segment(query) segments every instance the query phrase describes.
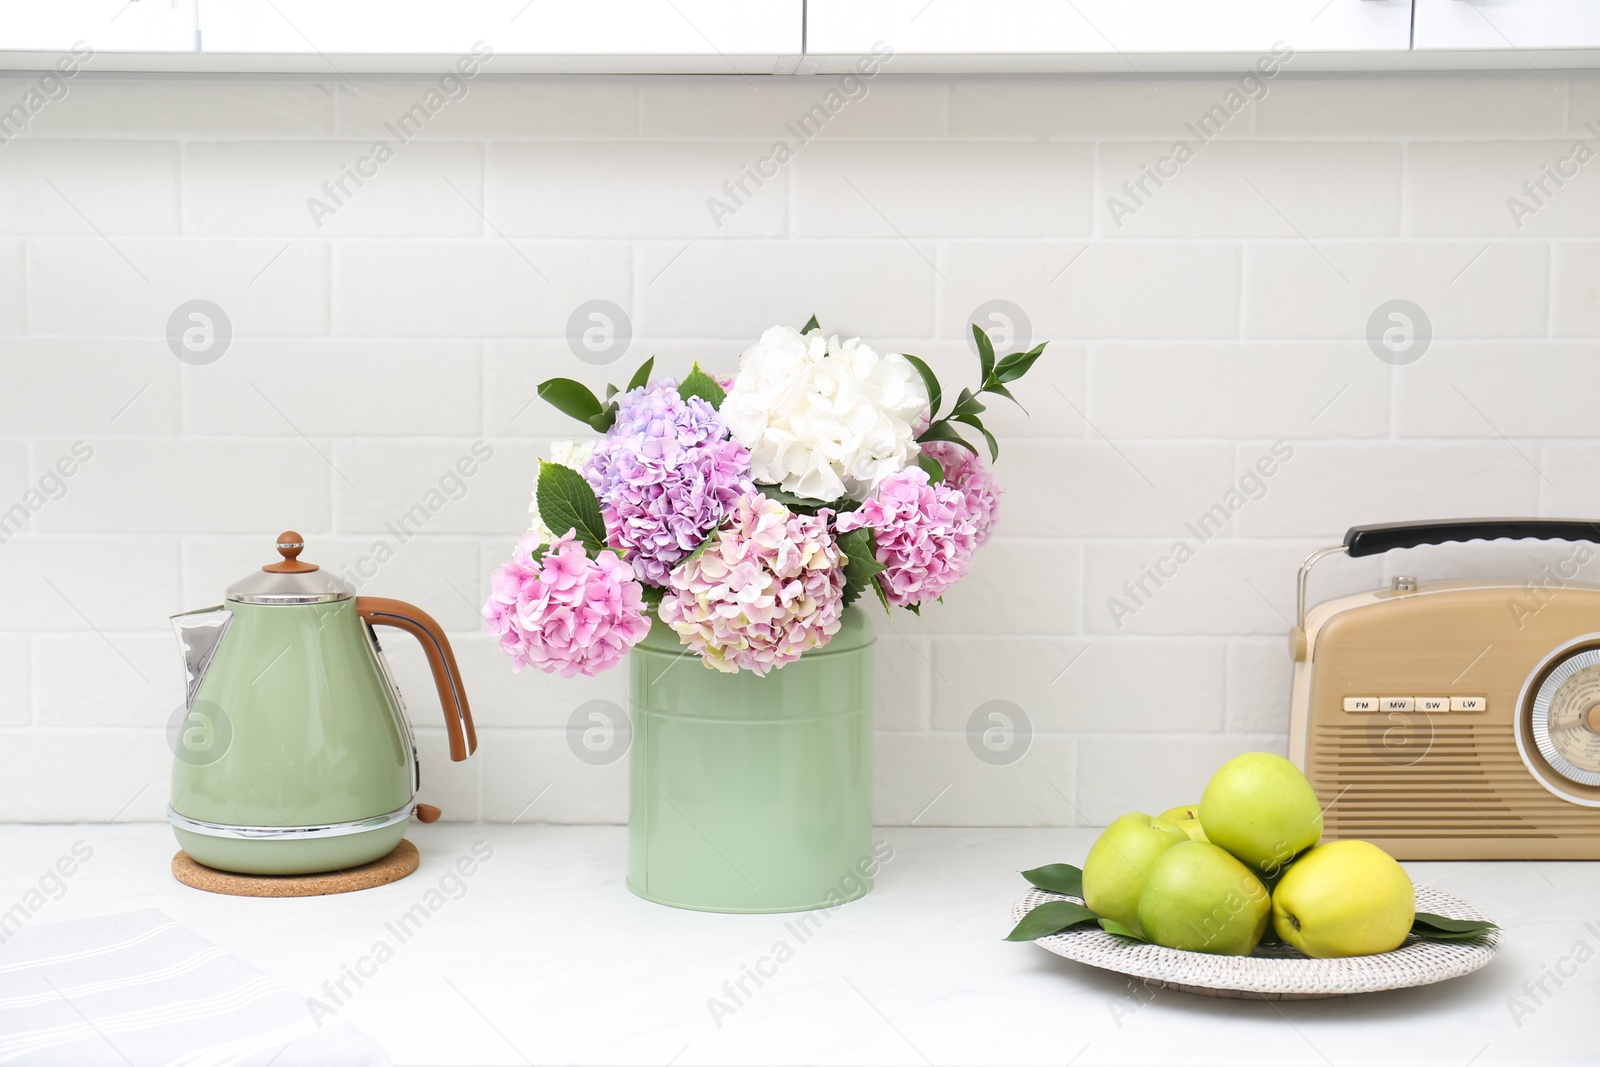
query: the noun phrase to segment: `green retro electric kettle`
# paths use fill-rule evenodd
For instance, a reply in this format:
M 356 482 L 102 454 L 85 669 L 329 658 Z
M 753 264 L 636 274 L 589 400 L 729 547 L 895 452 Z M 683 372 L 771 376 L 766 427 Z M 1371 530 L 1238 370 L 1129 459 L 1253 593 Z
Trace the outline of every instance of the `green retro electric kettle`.
M 347 869 L 381 858 L 399 844 L 413 814 L 431 823 L 439 809 L 415 803 L 420 777 L 414 738 L 374 628 L 389 625 L 414 635 L 422 644 L 443 705 L 452 761 L 464 760 L 477 748 L 474 726 L 452 648 L 438 624 L 422 610 L 401 601 L 355 595 L 334 575 L 299 559 L 305 543 L 297 532 L 285 531 L 276 546 L 281 558 L 227 588 L 225 604 L 172 616 L 186 668 L 186 700 L 170 733 L 175 757 L 168 819 L 180 844 L 193 860 L 217 869 L 254 874 L 303 874 Z

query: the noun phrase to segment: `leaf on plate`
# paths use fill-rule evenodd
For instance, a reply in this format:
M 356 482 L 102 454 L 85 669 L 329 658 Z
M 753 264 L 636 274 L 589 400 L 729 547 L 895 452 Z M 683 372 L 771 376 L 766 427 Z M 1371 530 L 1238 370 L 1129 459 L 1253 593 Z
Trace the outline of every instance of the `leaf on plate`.
M 1497 924 L 1487 920 L 1472 920 L 1447 917 L 1429 913 L 1417 912 L 1415 916 L 1411 932 L 1426 940 L 1447 941 L 1469 940 L 1481 936 L 1490 929 L 1498 929 Z
M 1024 878 L 1038 888 L 1068 896 L 1082 898 L 1083 894 L 1081 869 L 1070 864 L 1056 863 L 1021 872 Z
M 1060 932 L 1073 926 L 1098 920 L 1099 916 L 1082 904 L 1069 901 L 1050 901 L 1035 907 L 1026 914 L 1005 939 L 1009 941 L 1031 941 Z
M 1097 922 L 1106 932 L 1144 942 L 1147 940 L 1130 929 L 1112 919 L 1100 917 Z

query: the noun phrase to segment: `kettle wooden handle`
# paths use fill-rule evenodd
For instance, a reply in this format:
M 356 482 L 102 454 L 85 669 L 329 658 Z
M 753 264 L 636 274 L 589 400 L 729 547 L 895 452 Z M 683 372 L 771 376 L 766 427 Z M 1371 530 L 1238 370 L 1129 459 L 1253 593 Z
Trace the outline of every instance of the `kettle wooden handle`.
M 425 612 L 411 604 L 388 598 L 361 596 L 356 598 L 356 612 L 371 625 L 391 626 L 406 631 L 418 639 L 428 660 L 444 712 L 452 761 L 463 761 L 476 749 L 476 734 L 459 669 L 448 640 L 438 623 Z

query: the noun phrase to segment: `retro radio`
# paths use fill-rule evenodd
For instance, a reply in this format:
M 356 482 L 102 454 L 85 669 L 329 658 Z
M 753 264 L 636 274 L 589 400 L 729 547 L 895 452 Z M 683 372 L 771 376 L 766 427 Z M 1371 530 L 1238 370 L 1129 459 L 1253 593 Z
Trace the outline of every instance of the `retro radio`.
M 1400 859 L 1600 859 L 1600 586 L 1572 581 L 1579 565 L 1596 555 L 1600 523 L 1575 520 L 1473 519 L 1353 527 L 1342 543 L 1312 554 L 1299 570 L 1297 624 L 1289 636 L 1295 671 L 1289 754 L 1309 778 L 1325 808 L 1326 837 L 1369 839 Z M 1539 579 L 1428 581 L 1395 577 L 1390 587 L 1306 607 L 1307 579 L 1315 562 L 1337 552 L 1358 558 L 1414 546 L 1499 538 L 1580 541 L 1566 559 Z

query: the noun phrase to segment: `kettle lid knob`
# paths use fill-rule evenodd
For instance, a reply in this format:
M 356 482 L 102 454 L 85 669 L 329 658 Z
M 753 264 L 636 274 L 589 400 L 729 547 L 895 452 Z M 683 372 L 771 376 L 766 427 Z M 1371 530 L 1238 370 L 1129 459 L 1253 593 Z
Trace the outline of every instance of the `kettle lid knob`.
M 301 562 L 298 558 L 304 548 L 304 540 L 301 534 L 289 529 L 279 535 L 276 546 L 277 550 L 283 558 L 281 561 L 266 565 L 261 570 L 271 573 L 303 573 L 315 571 L 320 568 L 315 564 Z

